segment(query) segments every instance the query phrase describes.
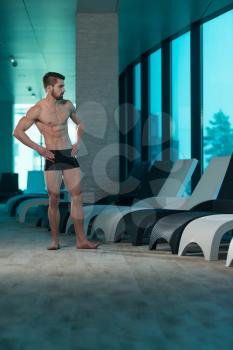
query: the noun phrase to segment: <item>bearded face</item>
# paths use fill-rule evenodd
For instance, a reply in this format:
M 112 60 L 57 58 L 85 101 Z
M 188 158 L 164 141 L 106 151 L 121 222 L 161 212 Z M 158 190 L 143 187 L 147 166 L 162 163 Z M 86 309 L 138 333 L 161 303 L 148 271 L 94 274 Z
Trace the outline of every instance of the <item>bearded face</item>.
M 56 84 L 52 86 L 51 84 L 50 89 L 50 93 L 52 97 L 56 100 L 62 100 L 63 98 L 64 93 L 65 91 L 64 84 L 64 80 L 60 79 L 57 79 L 57 80 Z
M 59 91 L 56 90 L 55 87 L 53 87 L 51 92 L 51 96 L 52 95 L 54 99 L 58 100 L 62 100 L 63 99 L 64 91 L 63 92 Z

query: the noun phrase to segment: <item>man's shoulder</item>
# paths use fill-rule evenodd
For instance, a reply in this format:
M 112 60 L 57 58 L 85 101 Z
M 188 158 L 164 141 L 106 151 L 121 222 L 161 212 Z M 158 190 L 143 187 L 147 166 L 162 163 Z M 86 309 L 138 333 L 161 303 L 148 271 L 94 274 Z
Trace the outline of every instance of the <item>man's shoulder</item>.
M 40 100 L 32 107 L 38 110 L 41 110 L 44 106 L 46 104 L 45 99 L 42 99 Z
M 39 101 L 28 110 L 27 115 L 33 117 L 38 117 L 40 113 L 42 108 L 41 101 Z
M 64 105 L 71 106 L 73 106 L 73 104 L 70 100 L 64 99 L 60 102 Z
M 65 107 L 68 108 L 71 113 L 75 111 L 75 108 L 73 103 L 71 102 L 73 101 L 67 100 L 63 100 L 63 105 L 67 106 Z

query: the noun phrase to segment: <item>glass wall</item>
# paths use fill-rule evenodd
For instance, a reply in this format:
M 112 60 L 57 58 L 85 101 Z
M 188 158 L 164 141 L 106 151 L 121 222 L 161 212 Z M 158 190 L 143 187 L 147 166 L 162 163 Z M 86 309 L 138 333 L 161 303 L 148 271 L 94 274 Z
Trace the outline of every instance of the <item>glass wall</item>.
M 135 159 L 141 159 L 141 64 L 139 63 L 134 66 L 133 71 L 133 94 L 134 114 L 134 121 L 133 125 L 134 125 L 133 139 L 133 143 L 135 150 Z
M 202 26 L 203 34 L 203 153 L 204 169 L 210 160 L 213 156 L 222 156 L 231 154 L 233 151 L 233 66 L 233 9 L 207 22 Z
M 44 161 L 37 152 L 24 145 L 20 141 L 13 137 L 14 166 L 14 172 L 19 173 L 19 188 L 25 191 L 27 183 L 27 170 L 38 170 L 42 169 Z M 31 106 L 31 105 L 16 104 L 14 112 L 14 129 L 19 121 L 25 115 L 27 111 Z M 37 128 L 34 124 L 28 131 L 27 129 L 27 135 L 37 143 L 42 145 L 42 138 Z
M 225 156 L 233 153 L 233 101 L 232 96 L 233 82 L 233 11 L 232 9 L 200 25 L 193 26 L 193 37 L 190 31 L 171 41 L 171 74 L 163 75 L 172 80 L 166 84 L 171 83 L 171 156 L 173 160 L 192 157 L 191 150 L 193 145 L 193 152 L 198 155 L 202 153 L 203 162 L 197 170 L 199 175 L 213 156 Z M 162 48 L 152 53 L 148 53 L 148 97 L 148 123 L 148 160 L 161 159 L 163 139 L 162 135 L 169 134 L 162 131 L 162 106 L 163 97 L 162 92 L 162 57 L 166 58 L 166 51 L 162 55 Z M 141 78 L 141 66 L 138 62 L 133 68 L 133 80 L 128 74 L 133 87 L 133 98 L 136 111 L 135 115 L 134 144 L 137 150 L 141 153 Z M 199 140 L 191 139 L 191 107 L 198 112 L 193 121 L 197 128 L 202 127 L 202 136 Z M 198 55 L 197 70 L 198 74 L 195 78 L 193 101 L 201 99 L 197 106 L 191 106 L 191 61 L 193 74 L 195 74 L 195 55 Z M 194 56 L 191 60 L 191 36 L 194 40 L 193 51 Z M 201 33 L 200 47 L 196 46 L 199 42 L 199 28 Z M 169 110 L 170 106 L 168 102 L 164 109 Z M 199 73 L 199 64 L 200 62 L 201 73 Z
M 156 159 L 160 160 L 162 157 L 162 102 L 161 65 L 161 49 L 160 49 L 150 55 L 149 58 L 149 121 L 148 119 L 149 127 L 149 134 L 148 138 L 149 146 L 149 158 L 150 162 Z
M 14 172 L 19 173 L 19 188 L 25 191 L 27 184 L 27 172 L 30 170 L 43 170 L 44 164 L 44 159 L 37 152 L 26 146 L 14 137 L 13 140 L 14 167 Z M 20 104 L 16 104 L 14 110 L 14 129 L 18 122 L 26 113 L 32 105 Z M 34 124 L 33 126 L 28 129 L 26 133 L 33 141 L 40 145 L 44 146 L 44 141 L 37 128 Z M 72 143 L 75 143 L 77 139 L 77 130 L 75 125 L 71 119 L 69 119 L 68 126 L 69 133 Z
M 188 32 L 172 41 L 172 117 L 172 133 L 171 154 L 171 158 L 174 160 L 178 159 L 191 158 L 191 101 L 190 78 L 191 74 L 190 69 L 190 32 Z

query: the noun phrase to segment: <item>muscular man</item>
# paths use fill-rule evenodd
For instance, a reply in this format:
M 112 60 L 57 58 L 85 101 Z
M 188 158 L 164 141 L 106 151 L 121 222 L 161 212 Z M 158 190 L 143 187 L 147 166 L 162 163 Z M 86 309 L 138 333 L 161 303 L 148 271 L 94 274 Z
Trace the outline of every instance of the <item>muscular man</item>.
M 63 97 L 65 91 L 64 86 L 65 77 L 59 73 L 49 72 L 43 76 L 43 83 L 47 94 L 45 98 L 41 100 L 28 110 L 26 116 L 21 118 L 14 131 L 14 136 L 27 146 L 37 151 L 41 156 L 45 158 L 45 177 L 49 198 L 49 203 L 48 214 L 52 237 L 52 242 L 48 249 L 55 250 L 60 248 L 58 238 L 59 223 L 60 219 L 58 206 L 59 202 L 60 186 L 63 179 L 71 198 L 71 216 L 73 220 L 77 241 L 77 248 L 82 249 L 96 249 L 99 244 L 87 241 L 83 228 L 83 220 L 82 197 L 80 190 L 80 170 L 76 155 L 81 136 L 83 132 L 83 126 L 78 117 L 72 103 L 68 100 L 64 100 Z M 26 132 L 34 123 L 44 138 L 46 147 L 42 147 L 29 138 Z M 77 126 L 77 142 L 72 146 L 68 133 L 68 127 L 67 122 L 70 117 Z

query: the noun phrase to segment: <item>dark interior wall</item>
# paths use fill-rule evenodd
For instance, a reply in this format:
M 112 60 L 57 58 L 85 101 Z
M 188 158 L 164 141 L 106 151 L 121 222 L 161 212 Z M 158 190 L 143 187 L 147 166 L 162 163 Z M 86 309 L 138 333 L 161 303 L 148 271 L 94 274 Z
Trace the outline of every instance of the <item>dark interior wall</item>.
M 13 138 L 12 134 L 13 128 L 13 103 L 10 101 L 1 101 L 0 104 L 0 172 L 12 172 L 13 170 Z

